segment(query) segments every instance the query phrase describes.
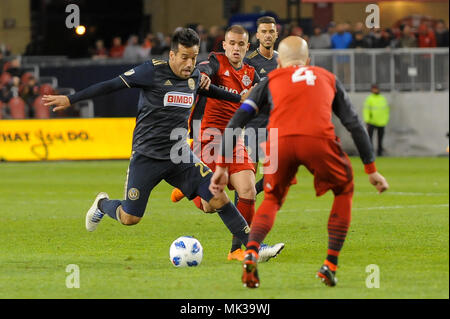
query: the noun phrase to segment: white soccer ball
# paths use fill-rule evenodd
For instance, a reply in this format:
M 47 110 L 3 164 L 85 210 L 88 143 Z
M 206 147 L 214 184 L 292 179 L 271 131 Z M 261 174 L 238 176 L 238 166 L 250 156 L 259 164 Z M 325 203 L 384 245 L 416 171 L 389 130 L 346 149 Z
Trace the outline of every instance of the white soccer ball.
M 200 243 L 196 238 L 189 236 L 183 236 L 178 238 L 171 244 L 170 249 L 170 260 L 175 267 L 191 267 L 200 265 L 203 255 L 203 249 Z

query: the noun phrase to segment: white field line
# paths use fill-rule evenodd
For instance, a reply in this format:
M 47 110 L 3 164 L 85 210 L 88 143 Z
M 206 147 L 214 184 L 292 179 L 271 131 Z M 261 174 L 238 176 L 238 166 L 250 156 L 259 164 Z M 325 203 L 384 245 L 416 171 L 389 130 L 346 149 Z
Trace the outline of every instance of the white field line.
M 390 195 L 409 196 L 447 196 L 450 194 L 448 193 L 436 193 L 432 192 L 428 193 L 420 192 L 395 192 L 387 191 L 387 192 L 383 194 Z M 358 192 L 358 191 L 354 193 L 357 194 L 371 194 L 378 195 L 378 193 L 374 192 Z
M 448 202 L 447 204 L 423 205 L 403 205 L 387 206 L 383 206 L 361 207 L 356 207 L 352 208 L 352 211 L 365 210 L 386 210 L 395 209 L 416 208 L 421 208 L 425 207 L 430 208 L 449 207 L 449 206 Z M 331 207 L 328 209 L 289 209 L 279 211 L 281 212 L 294 212 L 298 211 L 309 212 L 330 211 Z

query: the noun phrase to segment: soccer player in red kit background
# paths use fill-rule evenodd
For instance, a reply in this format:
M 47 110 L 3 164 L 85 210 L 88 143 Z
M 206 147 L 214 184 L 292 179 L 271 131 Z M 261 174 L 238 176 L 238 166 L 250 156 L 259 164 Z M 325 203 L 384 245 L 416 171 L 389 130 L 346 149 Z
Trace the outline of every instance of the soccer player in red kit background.
M 254 67 L 242 62 L 249 47 L 249 35 L 245 28 L 239 25 L 233 25 L 227 29 L 223 43 L 224 53 L 211 52 L 207 61 L 200 63 L 197 67 L 201 73 L 205 74 L 211 79 L 211 83 L 230 92 L 243 96 L 249 92 L 255 84 L 259 82 L 259 77 Z M 221 137 L 226 126 L 240 105 L 240 102 L 231 102 L 207 97 L 202 119 L 200 132 L 201 154 L 197 154 L 206 165 L 214 172 L 219 154 L 214 149 L 220 149 Z M 255 212 L 255 200 L 256 196 L 255 181 L 255 166 L 248 154 L 243 142 L 239 139 L 233 156 L 235 160 L 229 167 L 230 180 L 228 185 L 230 189 L 236 189 L 240 200 L 235 205 L 250 226 Z M 277 255 L 284 247 L 283 242 L 272 246 L 263 244 L 259 257 L 259 261 L 265 261 Z M 232 246 L 228 255 L 228 260 L 244 260 L 245 251 L 241 250 L 242 243 L 235 236 L 232 240 Z M 206 202 L 199 197 L 193 200 L 197 207 L 207 211 Z M 183 197 L 179 190 L 175 189 L 170 198 L 175 202 Z M 200 100 L 194 112 L 199 110 Z
M 333 74 L 322 68 L 308 65 L 309 61 L 307 43 L 301 37 L 291 36 L 283 40 L 279 46 L 279 68 L 270 73 L 267 80 L 263 80 L 255 87 L 228 124 L 222 143 L 221 157 L 226 155 L 225 149 L 231 144 L 234 148 L 233 134 L 229 130 L 241 128 L 263 107 L 269 103 L 271 108 L 268 129 L 278 129 L 278 140 L 268 140 L 268 144 L 276 143 L 278 151 L 276 156 L 269 155 L 271 161 L 278 161 L 278 170 L 264 175 L 264 187 L 265 197 L 253 219 L 243 267 L 242 283 L 251 289 L 259 286 L 259 279 L 257 269 L 257 261 L 260 244 L 272 228 L 277 211 L 281 208 L 289 189 L 291 180 L 295 176 L 300 165 L 304 165 L 314 176 L 314 184 L 317 197 L 331 189 L 335 197 L 328 221 L 328 247 L 327 256 L 317 275 L 327 286 L 335 286 L 337 281 L 335 274 L 337 269 L 339 255 L 350 225 L 353 193 L 353 175 L 350 160 L 341 147 L 339 140 L 335 135 L 334 126 L 331 121 L 333 112 L 351 134 L 364 165 L 365 171 L 369 176 L 369 181 L 381 193 L 388 189 L 388 184 L 384 177 L 376 171 L 374 153 L 367 133 L 362 122 L 358 117 L 342 85 Z M 210 189 L 213 194 L 221 192 L 228 182 L 227 162 L 230 159 L 224 159 L 222 164 L 218 164 L 211 180 Z M 268 165 L 267 160 L 264 167 Z

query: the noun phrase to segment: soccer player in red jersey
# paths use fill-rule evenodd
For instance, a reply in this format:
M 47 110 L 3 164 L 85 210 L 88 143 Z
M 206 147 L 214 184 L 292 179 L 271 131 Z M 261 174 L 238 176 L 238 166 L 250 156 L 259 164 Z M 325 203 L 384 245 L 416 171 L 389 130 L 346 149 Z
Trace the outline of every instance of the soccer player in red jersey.
M 270 103 L 269 130 L 278 129 L 278 139 L 272 141 L 269 133 L 268 144 L 276 144 L 278 153 L 269 154 L 271 164 L 265 163 L 264 187 L 265 197 L 252 222 L 249 240 L 244 261 L 242 281 L 249 288 L 259 287 L 259 279 L 257 271 L 257 261 L 260 244 L 272 228 L 276 214 L 284 202 L 292 179 L 296 174 L 299 166 L 304 165 L 314 176 L 314 184 L 317 197 L 332 189 L 334 200 L 328 222 L 328 246 L 327 257 L 316 275 L 328 286 L 335 286 L 337 281 L 335 276 L 340 252 L 345 240 L 350 223 L 353 192 L 353 175 L 350 160 L 341 147 L 339 140 L 335 135 L 334 127 L 331 121 L 332 113 L 336 115 L 351 134 L 364 164 L 365 171 L 369 176 L 369 181 L 381 193 L 388 189 L 388 184 L 384 177 L 376 171 L 374 152 L 367 133 L 362 122 L 358 117 L 342 85 L 333 74 L 322 68 L 308 65 L 309 61 L 307 43 L 300 37 L 290 36 L 281 42 L 279 48 L 279 68 L 271 72 L 266 80 L 260 82 L 232 118 L 227 127 L 222 143 L 221 157 L 226 155 L 226 148 L 235 144 L 229 130 L 241 129 L 265 104 Z M 210 189 L 213 194 L 221 192 L 228 182 L 227 164 L 219 163 L 211 180 Z M 278 160 L 278 168 L 269 173 L 266 169 Z
M 259 77 L 254 67 L 242 62 L 249 47 L 249 34 L 241 25 L 234 25 L 227 29 L 223 45 L 225 53 L 211 53 L 207 61 L 200 63 L 196 68 L 211 79 L 211 83 L 230 92 L 244 95 L 248 93 L 255 84 L 259 82 Z M 227 124 L 241 104 L 239 103 L 207 98 L 200 129 L 201 159 L 214 172 L 218 158 L 222 134 Z M 255 212 L 255 199 L 256 195 L 255 184 L 255 166 L 249 156 L 242 140 L 238 139 L 237 146 L 234 151 L 233 162 L 229 167 L 230 180 L 228 185 L 229 189 L 235 189 L 240 197 L 236 206 L 250 226 Z M 264 253 L 259 256 L 259 261 L 265 261 L 275 256 L 284 248 L 284 244 L 280 243 L 272 246 L 263 245 Z M 230 260 L 235 259 L 243 261 L 245 253 L 241 248 L 241 241 L 237 238 L 233 238 L 232 245 L 228 258 Z M 193 200 L 197 207 L 207 211 L 206 203 L 199 197 Z

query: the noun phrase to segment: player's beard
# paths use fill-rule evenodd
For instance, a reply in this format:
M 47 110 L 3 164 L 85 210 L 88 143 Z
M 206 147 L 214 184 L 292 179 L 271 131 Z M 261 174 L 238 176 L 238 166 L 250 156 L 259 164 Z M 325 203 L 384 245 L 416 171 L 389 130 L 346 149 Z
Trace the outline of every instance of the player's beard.
M 260 39 L 260 43 L 265 49 L 269 50 L 273 47 L 274 43 L 274 41 L 261 41 Z M 271 43 L 269 44 L 266 43 Z

